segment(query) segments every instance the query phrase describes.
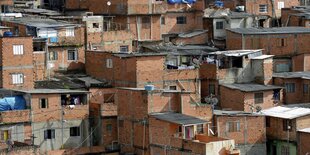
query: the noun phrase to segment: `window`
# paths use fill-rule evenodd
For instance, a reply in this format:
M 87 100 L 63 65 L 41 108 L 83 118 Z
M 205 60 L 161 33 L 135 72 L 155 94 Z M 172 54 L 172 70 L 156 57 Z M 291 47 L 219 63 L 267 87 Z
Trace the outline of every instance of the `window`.
M 66 36 L 69 37 L 74 37 L 74 28 L 67 28 L 66 31 Z
M 287 119 L 283 119 L 283 131 L 289 131 L 287 130 L 291 131 L 292 129 L 292 121 Z
M 281 155 L 290 155 L 289 151 L 289 147 L 287 146 L 282 145 L 281 148 Z
M 263 103 L 264 99 L 264 95 L 262 91 L 261 93 L 255 93 L 254 96 L 254 100 L 255 104 L 258 104 Z
M 70 127 L 70 136 L 80 136 L 80 127 Z
M 107 132 L 110 133 L 112 132 L 112 124 L 107 124 L 106 127 Z
M 291 69 L 290 64 L 276 64 L 275 72 L 279 73 L 282 72 L 287 72 L 291 71 L 290 67 Z
M 283 8 L 284 8 L 284 2 L 278 2 L 278 8 L 279 10 Z
M 177 24 L 186 24 L 187 22 L 187 20 L 185 16 L 181 16 L 176 18 L 177 20 Z
M 24 51 L 23 50 L 23 45 L 13 45 L 13 54 L 16 55 L 23 55 Z
M 150 28 L 151 23 L 150 18 L 151 17 L 142 17 L 142 28 Z
M 120 46 L 120 52 L 123 53 L 128 53 L 129 49 L 129 47 L 127 46 Z
M 204 133 L 203 128 L 203 124 L 199 124 L 198 126 L 197 124 L 197 133 L 199 134 L 203 134 Z
M 49 130 L 45 130 L 44 133 L 44 137 L 45 141 L 47 139 L 55 139 L 55 129 L 47 129 Z
M 240 122 L 227 122 L 226 125 L 226 131 L 229 132 L 240 132 Z
M 58 60 L 58 53 L 55 51 L 51 51 L 53 52 L 49 52 L 49 60 Z
M 262 13 L 267 13 L 268 11 L 268 9 L 267 5 L 259 5 L 259 12 Z
M 23 84 L 24 79 L 24 75 L 21 73 L 15 73 L 17 74 L 12 74 L 12 83 L 15 84 Z
M 78 54 L 76 50 L 68 50 L 68 60 L 77 60 L 78 58 Z
M 41 98 L 40 101 L 40 107 L 41 109 L 46 108 L 48 108 L 48 100 L 45 98 Z
M 11 130 L 1 130 L 0 133 L 0 140 L 2 141 L 6 141 L 10 139 L 11 139 Z
M 280 47 L 284 47 L 287 46 L 286 38 L 280 38 L 278 42 L 278 46 Z
M 224 22 L 222 21 L 220 22 L 216 22 L 216 29 L 224 29 Z
M 165 25 L 165 17 L 163 16 L 161 16 L 160 21 L 161 21 L 161 25 Z
M 99 28 L 99 23 L 93 23 L 92 26 L 93 24 L 93 28 Z
M 113 103 L 114 102 L 114 98 L 115 94 L 113 93 L 109 94 L 105 94 L 103 95 L 104 97 L 104 103 Z
M 213 94 L 214 96 L 215 94 L 215 85 L 213 84 L 209 84 L 209 95 Z
M 285 86 L 286 92 L 289 93 L 294 93 L 295 91 L 295 83 L 286 83 Z
M 309 90 L 308 91 L 309 87 L 308 84 L 303 84 L 303 92 L 304 94 L 308 94 Z
M 106 59 L 106 68 L 113 68 L 113 63 L 112 59 Z
M 169 90 L 177 90 L 177 86 L 169 86 Z
M 270 127 L 270 117 L 266 117 L 266 127 Z

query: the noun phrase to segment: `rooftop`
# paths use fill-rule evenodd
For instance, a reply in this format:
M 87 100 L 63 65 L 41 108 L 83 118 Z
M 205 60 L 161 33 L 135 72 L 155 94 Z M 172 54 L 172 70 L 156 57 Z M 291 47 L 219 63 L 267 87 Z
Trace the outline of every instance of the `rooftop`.
M 62 21 L 58 21 L 50 19 L 46 19 L 31 17 L 24 17 L 22 18 L 6 19 L 6 21 L 10 22 L 24 25 L 39 28 L 47 28 L 64 27 L 73 27 L 80 26 L 77 24 L 73 24 L 68 22 Z
M 168 122 L 176 124 L 185 126 L 189 125 L 198 124 L 203 124 L 208 123 L 207 121 L 191 116 L 186 115 L 179 113 L 171 113 L 167 112 L 169 113 L 159 113 L 151 114 L 151 117 L 155 117 L 157 119 Z
M 205 30 L 195 30 L 193 31 L 184 33 L 180 33 L 178 36 L 178 37 L 183 38 L 189 38 L 200 35 L 201 34 L 207 33 L 209 31 Z
M 241 34 L 289 34 L 294 33 L 292 34 L 301 33 L 310 33 L 310 28 L 302 27 L 275 27 L 271 28 L 238 28 L 230 29 L 232 28 L 226 29 L 229 31 Z
M 204 17 L 207 18 L 223 18 L 227 17 L 234 18 L 242 18 L 251 16 L 252 15 L 244 12 L 235 12 L 228 9 L 218 9 L 208 8 L 204 10 Z
M 214 110 L 214 115 L 229 116 L 263 116 L 260 114 L 256 113 L 252 113 L 241 111 L 234 111 L 218 110 Z
M 308 103 L 304 104 L 293 105 L 285 106 L 279 106 L 268 109 L 262 110 L 261 112 L 262 114 L 267 116 L 280 118 L 285 119 L 293 119 L 304 116 L 309 115 L 310 115 L 310 103 Z
M 297 130 L 300 132 L 310 133 L 310 128 L 304 128 L 306 129 Z
M 73 94 L 71 93 L 77 94 L 81 94 L 90 93 L 87 91 L 82 90 L 78 90 L 62 89 L 35 89 L 31 90 L 14 90 L 14 91 L 27 93 L 32 94 L 69 94 L 67 93 Z
M 255 57 L 262 55 L 262 50 L 260 49 L 256 50 L 235 50 L 219 51 L 208 53 L 211 55 L 219 55 L 232 56 L 239 57 L 252 54 L 256 54 L 252 56 Z
M 282 73 L 275 73 L 274 72 L 273 77 L 284 78 L 297 78 L 306 79 L 310 79 L 310 72 L 284 72 Z
M 282 89 L 283 87 L 272 85 L 264 85 L 252 83 L 240 84 L 235 83 L 231 84 L 221 84 L 221 86 L 227 87 L 227 88 L 239 90 L 245 92 L 251 92 L 262 91 L 278 89 Z

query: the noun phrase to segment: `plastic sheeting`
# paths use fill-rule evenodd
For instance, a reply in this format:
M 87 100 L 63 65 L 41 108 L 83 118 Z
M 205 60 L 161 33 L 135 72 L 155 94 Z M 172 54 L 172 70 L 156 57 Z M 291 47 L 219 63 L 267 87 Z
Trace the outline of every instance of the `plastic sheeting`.
M 183 3 L 188 4 L 192 4 L 196 2 L 196 0 L 168 0 L 168 3 L 171 4 L 179 4 Z
M 24 96 L 12 96 L 14 97 L 9 97 L 1 98 L 0 101 L 0 111 L 17 110 L 21 110 L 26 109 L 26 102 L 24 98 L 22 97 Z

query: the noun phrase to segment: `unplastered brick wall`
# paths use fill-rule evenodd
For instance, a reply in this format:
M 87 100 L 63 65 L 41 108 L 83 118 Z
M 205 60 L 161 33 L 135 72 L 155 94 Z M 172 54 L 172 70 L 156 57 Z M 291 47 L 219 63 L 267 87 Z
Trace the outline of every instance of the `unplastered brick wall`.
M 234 139 L 237 145 L 238 144 L 262 144 L 266 142 L 265 118 L 264 116 L 238 116 L 220 115 L 216 115 L 215 118 L 217 131 L 217 135 L 220 137 L 230 139 Z M 227 129 L 227 123 L 229 123 L 230 122 L 239 122 L 240 124 L 240 131 L 233 132 L 229 132 Z
M 298 145 L 297 143 L 298 147 L 297 146 L 298 150 L 297 152 L 299 153 L 299 155 L 303 155 L 309 153 L 310 151 L 309 145 L 310 143 L 310 133 L 308 132 L 298 132 Z
M 0 49 L 1 55 L 1 64 L 0 64 L 2 68 L 2 86 L 3 88 L 12 89 L 31 89 L 34 87 L 33 80 L 34 82 L 33 71 L 33 51 L 32 38 L 30 37 L 8 37 L 4 38 L 1 38 L 0 42 L 1 50 Z M 21 83 L 13 83 L 12 75 L 17 74 L 21 75 L 20 79 L 21 78 L 23 79 Z M 22 47 L 18 53 L 20 54 L 16 55 L 13 51 L 14 46 Z

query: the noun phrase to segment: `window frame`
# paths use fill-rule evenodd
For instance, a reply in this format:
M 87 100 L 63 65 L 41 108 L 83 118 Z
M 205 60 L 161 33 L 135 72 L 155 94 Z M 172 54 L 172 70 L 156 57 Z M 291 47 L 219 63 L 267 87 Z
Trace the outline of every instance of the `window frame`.
M 113 68 L 113 60 L 109 58 L 107 59 L 106 60 L 106 68 L 110 68 L 109 69 Z
M 215 26 L 216 26 L 216 30 L 223 30 L 224 28 L 224 21 L 216 21 Z
M 259 13 L 268 13 L 268 5 L 266 4 L 259 4 Z
M 127 45 L 123 45 L 121 46 L 120 47 L 120 53 L 128 53 L 129 51 L 129 46 Z M 125 49 L 125 50 L 124 51 L 124 49 Z
M 44 140 L 50 140 L 55 139 L 56 135 L 55 137 L 56 134 L 55 131 L 56 133 L 55 129 L 47 129 L 45 130 L 44 131 Z M 50 131 L 50 135 L 49 133 Z
M 67 52 L 67 60 L 70 61 L 77 61 L 78 59 L 78 51 L 75 49 L 68 49 Z M 69 59 L 70 57 L 69 58 L 69 53 L 70 53 L 73 52 L 74 53 L 73 57 L 74 55 L 74 59 Z
M 58 52 L 56 51 L 50 51 L 49 54 L 49 61 L 54 61 L 58 60 Z M 52 58 L 54 59 L 51 59 L 51 53 L 53 57 Z
M 176 18 L 176 24 L 180 25 L 187 24 L 187 17 L 185 16 L 179 16 L 177 17 Z
M 73 126 L 75 127 L 70 127 L 70 137 L 80 137 L 81 135 L 81 127 L 79 126 Z
M 296 89 L 295 83 L 285 83 L 285 89 L 286 93 L 295 93 Z
M 240 127 L 241 129 L 240 122 L 241 121 L 230 121 L 226 122 L 226 132 L 230 132 L 228 133 L 235 132 L 241 132 L 241 131 Z
M 15 85 L 19 85 L 24 84 L 24 74 L 22 73 L 13 73 L 11 74 L 12 84 Z M 20 79 L 17 80 L 13 80 L 17 78 L 18 78 Z
M 75 28 L 66 28 L 66 37 L 74 37 L 75 35 Z
M 255 92 L 254 95 L 254 104 L 263 104 L 264 102 L 264 92 Z
M 13 45 L 13 55 L 23 55 L 24 53 L 24 45 L 22 44 L 15 44 L 17 45 Z
M 48 98 L 44 98 L 40 98 L 39 101 L 39 108 L 42 109 L 47 109 L 49 107 L 48 102 Z M 42 107 L 42 100 L 44 99 L 45 101 L 45 107 Z

